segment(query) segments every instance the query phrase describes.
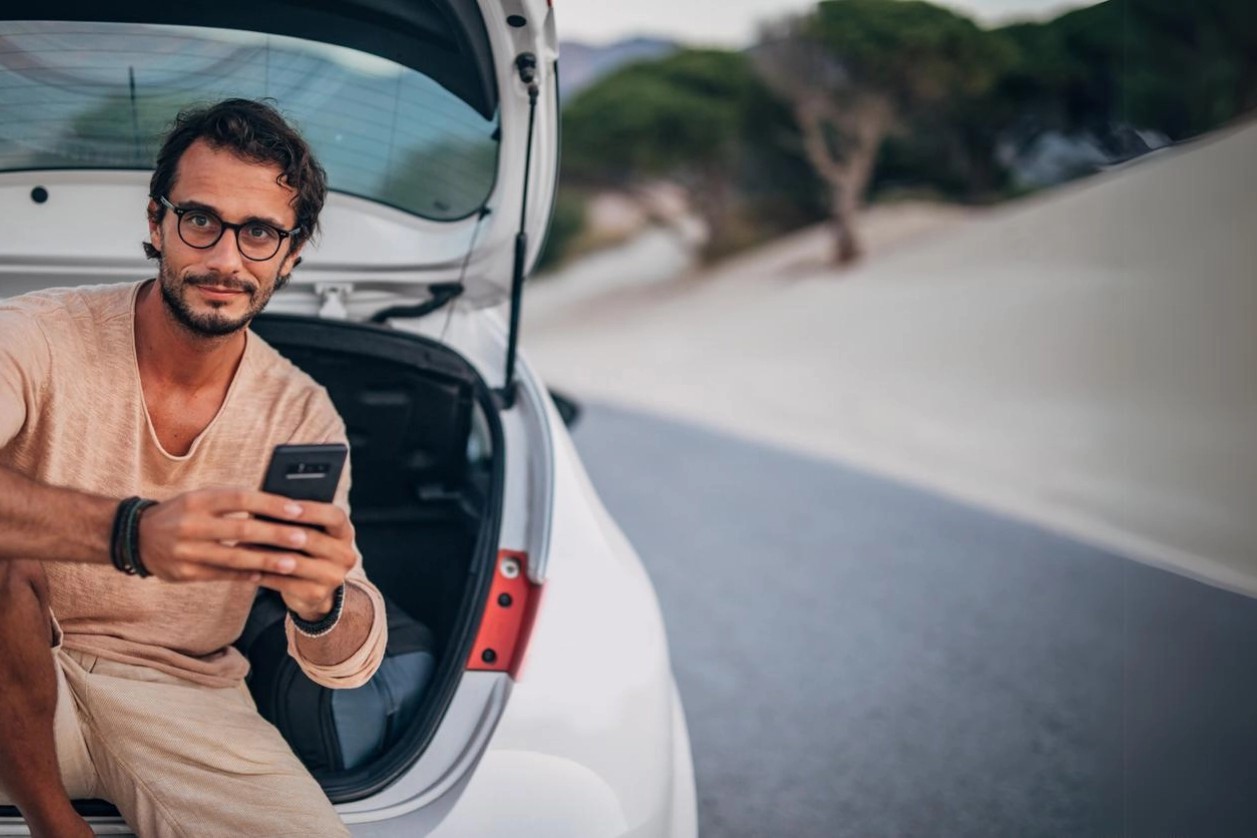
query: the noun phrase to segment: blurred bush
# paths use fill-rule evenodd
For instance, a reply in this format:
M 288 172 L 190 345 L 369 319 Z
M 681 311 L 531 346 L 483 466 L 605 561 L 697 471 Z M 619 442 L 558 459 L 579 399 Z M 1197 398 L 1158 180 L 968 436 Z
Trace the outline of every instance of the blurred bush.
M 684 187 L 692 208 L 708 228 L 705 254 L 711 257 L 751 244 L 824 215 L 815 179 L 803 155 L 799 134 L 788 111 L 759 79 L 746 55 L 730 51 L 689 49 L 658 60 L 630 65 L 584 89 L 563 109 L 563 183 L 587 190 L 602 188 L 632 191 L 649 180 L 666 180 Z
M 1249 0 L 1111 0 L 1067 13 L 1049 22 L 1014 25 L 1001 30 L 1018 47 L 1019 59 L 1003 79 L 1002 98 L 994 107 L 1065 130 L 1094 128 L 1119 121 L 1161 132 L 1178 141 L 1216 128 L 1257 105 L 1257 4 Z
M 549 260 L 575 240 L 580 196 L 608 188 L 630 192 L 653 180 L 681 185 L 708 232 L 705 256 L 715 257 L 829 215 L 834 223 L 839 255 L 859 253 L 850 217 L 869 195 L 928 194 L 954 201 L 990 202 L 1095 170 L 1156 147 L 1216 129 L 1257 106 L 1257 2 L 1246 0 L 1109 0 L 1044 21 L 983 29 L 962 15 L 918 0 L 823 0 L 810 12 L 766 25 L 758 43 L 745 52 L 691 49 L 623 68 L 579 92 L 564 109 L 562 179 L 568 190 Z

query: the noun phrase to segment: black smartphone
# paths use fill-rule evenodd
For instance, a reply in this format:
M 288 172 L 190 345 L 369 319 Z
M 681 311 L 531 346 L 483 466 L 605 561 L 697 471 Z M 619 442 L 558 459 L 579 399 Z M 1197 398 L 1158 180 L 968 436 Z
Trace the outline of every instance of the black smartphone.
M 282 444 L 275 447 L 263 481 L 262 490 L 269 493 L 277 494 L 297 500 L 308 500 L 327 503 L 333 502 L 347 456 L 348 450 L 346 445 L 339 443 L 321 444 Z
M 348 447 L 341 443 L 320 444 L 282 444 L 275 447 L 263 481 L 262 491 L 280 495 L 296 500 L 306 500 L 327 503 L 333 502 L 347 457 Z M 258 515 L 258 519 L 278 523 L 313 527 L 320 530 L 316 525 Z M 261 548 L 277 550 L 282 548 L 256 545 Z

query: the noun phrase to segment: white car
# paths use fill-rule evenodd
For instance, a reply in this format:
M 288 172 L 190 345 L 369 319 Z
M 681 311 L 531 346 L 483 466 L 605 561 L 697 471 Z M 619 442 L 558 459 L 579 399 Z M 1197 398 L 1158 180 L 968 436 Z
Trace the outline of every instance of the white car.
M 13 295 L 42 287 L 135 280 L 154 274 L 142 251 L 148 179 L 158 141 L 180 107 L 233 96 L 270 97 L 302 131 L 329 172 L 331 191 L 322 219 L 323 234 L 254 328 L 328 388 L 348 425 L 354 456 L 354 520 L 368 573 L 396 607 L 431 631 L 436 666 L 415 711 L 390 731 L 386 747 L 352 769 L 315 771 L 345 821 L 358 836 L 694 836 L 697 832 L 694 778 L 688 736 L 656 595 L 635 552 L 597 499 L 547 389 L 516 351 L 522 286 L 543 242 L 554 197 L 558 153 L 557 44 L 548 0 L 329 0 L 267 3 L 51 2 L 6 7 L 36 19 L 0 20 L 0 294 Z M 98 834 L 130 834 L 110 806 L 81 803 Z M 15 809 L 0 810 L 0 835 L 29 834 Z

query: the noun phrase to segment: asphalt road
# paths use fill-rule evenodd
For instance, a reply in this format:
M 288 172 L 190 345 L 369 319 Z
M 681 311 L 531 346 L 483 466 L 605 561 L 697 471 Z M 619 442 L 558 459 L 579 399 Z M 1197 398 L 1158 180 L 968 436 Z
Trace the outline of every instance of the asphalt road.
M 1257 834 L 1257 602 L 1154 569 L 1049 533 L 856 471 L 642 414 L 589 404 L 573 436 L 600 494 L 643 557 L 662 601 L 695 755 L 703 836 L 1212 836 Z

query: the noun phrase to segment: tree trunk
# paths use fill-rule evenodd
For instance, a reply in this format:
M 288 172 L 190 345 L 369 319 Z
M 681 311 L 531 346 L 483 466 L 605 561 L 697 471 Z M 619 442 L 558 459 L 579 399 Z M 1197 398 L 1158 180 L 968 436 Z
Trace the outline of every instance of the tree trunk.
M 731 220 L 735 214 L 732 204 L 732 189 L 728 179 L 718 167 L 705 167 L 699 172 L 690 190 L 694 208 L 707 227 L 708 238 L 702 249 L 703 261 L 713 261 L 736 247 L 731 228 Z
M 815 170 L 829 184 L 831 199 L 831 224 L 835 237 L 834 259 L 838 265 L 849 265 L 861 257 L 863 250 L 855 224 L 864 194 L 871 179 L 878 151 L 891 125 L 893 114 L 890 104 L 879 97 L 867 97 L 863 101 L 842 106 L 835 102 L 809 98 L 796 101 L 795 112 L 803 137 L 806 153 Z M 840 152 L 832 148 L 825 135 L 826 123 L 834 125 L 845 124 L 848 128 L 849 147 Z
M 834 260 L 838 265 L 847 266 L 859 260 L 863 254 L 863 247 L 860 242 L 856 225 L 858 210 L 858 203 L 854 198 L 854 191 L 844 184 L 834 184 L 831 193 L 831 224 L 834 236 Z
M 890 125 L 890 107 L 881 101 L 876 101 L 858 118 L 857 127 L 858 142 L 848 155 L 846 187 L 835 210 L 836 214 L 850 219 L 845 227 L 854 236 L 854 226 L 856 218 L 863 205 L 875 168 L 877 157 Z M 849 246 L 841 237 L 837 243 L 836 261 L 840 264 L 849 264 L 863 255 L 864 249 L 857 239 Z

